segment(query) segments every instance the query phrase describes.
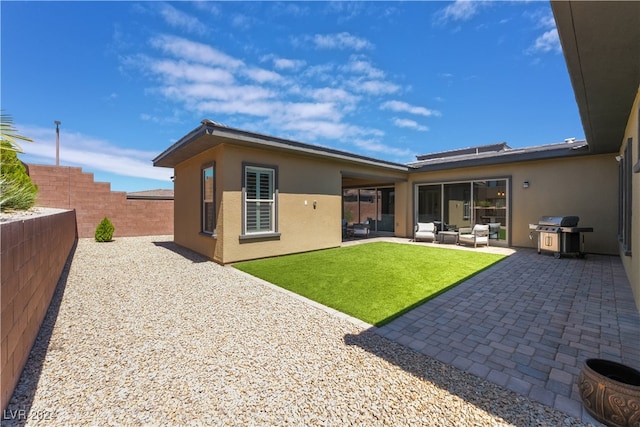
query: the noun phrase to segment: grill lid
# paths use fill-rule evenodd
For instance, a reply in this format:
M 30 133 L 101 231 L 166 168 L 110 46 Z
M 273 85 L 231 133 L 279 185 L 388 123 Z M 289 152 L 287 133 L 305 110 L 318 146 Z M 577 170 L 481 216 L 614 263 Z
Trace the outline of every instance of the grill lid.
M 579 221 L 579 216 L 543 216 L 539 218 L 538 224 L 542 226 L 568 227 L 576 227 Z

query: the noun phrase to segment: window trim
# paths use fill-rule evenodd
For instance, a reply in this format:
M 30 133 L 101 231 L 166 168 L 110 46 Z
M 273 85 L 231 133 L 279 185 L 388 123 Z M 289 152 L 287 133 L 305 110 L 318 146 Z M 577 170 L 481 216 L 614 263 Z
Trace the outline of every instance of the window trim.
M 242 162 L 242 216 L 241 234 L 238 239 L 241 241 L 269 240 L 278 240 L 282 234 L 278 230 L 278 198 L 279 192 L 278 171 L 278 167 L 274 165 L 261 164 L 249 162 Z M 272 229 L 268 231 L 247 231 L 247 221 L 246 217 L 247 213 L 247 174 L 251 169 L 271 172 L 273 193 L 272 199 L 269 199 L 273 205 L 271 211 Z
M 200 169 L 200 183 L 201 187 L 200 196 L 200 234 L 207 236 L 216 236 L 217 234 L 216 230 L 217 220 L 215 213 L 216 199 L 216 189 L 215 162 L 209 162 L 202 165 Z M 207 202 L 205 198 L 205 189 L 204 174 L 207 169 L 211 169 L 213 178 L 213 193 L 211 202 L 213 206 L 213 216 L 212 218 L 213 222 L 211 231 L 206 230 L 206 223 L 205 205 Z

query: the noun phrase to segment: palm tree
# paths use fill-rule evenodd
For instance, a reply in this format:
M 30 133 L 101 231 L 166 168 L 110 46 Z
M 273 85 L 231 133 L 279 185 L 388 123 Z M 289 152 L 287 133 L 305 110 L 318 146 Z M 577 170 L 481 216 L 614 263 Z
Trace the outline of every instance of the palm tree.
M 33 142 L 33 140 L 31 139 L 17 134 L 17 129 L 15 129 L 13 125 L 13 121 L 10 115 L 4 113 L 0 113 L 0 142 L 6 142 L 9 144 L 1 144 L 3 149 L 5 149 L 19 152 L 23 152 L 22 148 L 18 142 L 18 140 L 28 142 Z
M 0 115 L 0 211 L 3 212 L 7 210 L 24 210 L 28 209 L 34 205 L 37 194 L 37 187 L 32 181 L 26 170 L 24 164 L 18 159 L 17 154 L 24 151 L 17 141 L 33 142 L 32 139 L 19 135 L 14 127 L 12 117 L 2 112 Z

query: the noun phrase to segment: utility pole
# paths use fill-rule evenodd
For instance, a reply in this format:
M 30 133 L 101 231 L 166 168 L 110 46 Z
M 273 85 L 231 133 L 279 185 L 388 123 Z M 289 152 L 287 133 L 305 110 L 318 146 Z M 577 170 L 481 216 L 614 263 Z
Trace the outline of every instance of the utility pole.
M 56 120 L 54 122 L 56 126 L 56 166 L 59 166 L 59 126 L 61 123 L 60 121 Z

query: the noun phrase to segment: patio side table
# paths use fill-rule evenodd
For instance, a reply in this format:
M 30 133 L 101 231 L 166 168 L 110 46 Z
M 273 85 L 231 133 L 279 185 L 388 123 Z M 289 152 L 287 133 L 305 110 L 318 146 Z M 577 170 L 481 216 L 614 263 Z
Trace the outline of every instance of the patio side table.
M 454 238 L 452 243 L 458 244 L 458 239 L 459 233 L 456 231 L 439 231 L 438 234 L 440 243 L 446 243 L 446 238 L 450 237 Z

